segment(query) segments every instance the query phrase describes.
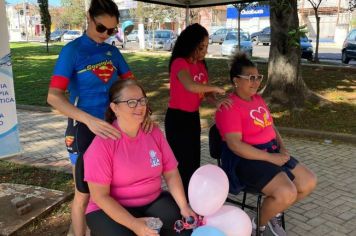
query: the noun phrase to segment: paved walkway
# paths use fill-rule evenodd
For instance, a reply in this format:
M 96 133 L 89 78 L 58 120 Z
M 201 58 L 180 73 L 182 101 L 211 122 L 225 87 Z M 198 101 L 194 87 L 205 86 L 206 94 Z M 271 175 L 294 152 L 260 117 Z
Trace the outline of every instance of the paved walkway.
M 297 204 L 286 212 L 286 224 L 288 235 L 301 235 L 305 236 L 314 235 L 331 235 L 335 236 L 350 235 L 356 235 L 356 146 L 354 145 L 339 143 L 325 143 L 322 141 L 284 137 L 285 141 L 291 153 L 295 156 L 299 157 L 300 161 L 308 165 L 318 175 L 318 186 L 315 192 L 305 200 Z M 18 110 L 18 115 L 20 127 L 20 135 L 22 146 L 24 151 L 21 155 L 8 159 L 13 162 L 33 165 L 48 168 L 54 168 L 62 171 L 71 172 L 71 167 L 64 146 L 64 133 L 66 124 L 66 120 L 63 116 L 53 113 L 32 112 L 23 110 Z M 209 163 L 216 163 L 208 156 L 208 144 L 207 129 L 204 129 L 202 135 L 202 164 Z

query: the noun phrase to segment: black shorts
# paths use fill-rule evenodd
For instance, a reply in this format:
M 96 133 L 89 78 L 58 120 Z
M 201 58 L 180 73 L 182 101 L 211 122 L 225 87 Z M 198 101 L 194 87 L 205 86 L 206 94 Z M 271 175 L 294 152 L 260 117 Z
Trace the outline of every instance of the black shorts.
M 84 124 L 80 122 L 75 121 L 72 119 L 68 119 L 68 124 L 65 135 L 65 142 L 70 159 L 72 164 L 75 165 L 75 179 L 76 187 L 80 192 L 85 193 L 89 193 L 88 185 L 84 180 L 84 169 L 83 156 L 85 152 L 91 143 L 95 136 L 95 134 L 90 131 L 88 127 Z
M 287 174 L 289 178 L 293 181 L 295 177 L 291 171 L 291 170 L 295 168 L 299 161 L 290 155 L 290 160 L 282 166 L 278 166 L 273 164 L 269 162 L 257 160 L 252 160 L 241 158 L 236 168 L 236 174 L 241 181 L 247 188 L 251 188 L 260 191 L 278 174 L 283 171 Z

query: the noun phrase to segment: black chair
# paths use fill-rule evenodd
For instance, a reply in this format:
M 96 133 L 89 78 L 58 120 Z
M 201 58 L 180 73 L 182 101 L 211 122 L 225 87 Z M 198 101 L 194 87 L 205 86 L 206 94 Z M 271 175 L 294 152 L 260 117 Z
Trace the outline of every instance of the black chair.
M 257 229 L 260 227 L 260 210 L 262 201 L 263 193 L 247 187 L 245 187 L 240 191 L 244 193 L 243 194 L 242 202 L 229 198 L 228 197 L 226 201 L 231 203 L 237 205 L 241 206 L 242 211 L 246 208 L 256 212 L 256 221 Z M 210 128 L 209 133 L 209 148 L 210 156 L 218 161 L 217 162 L 217 163 L 220 168 L 222 166 L 221 159 L 223 141 L 222 140 L 219 132 L 215 124 Z M 247 194 L 251 194 L 257 196 L 257 199 L 256 206 L 254 206 L 246 204 Z M 284 212 L 282 215 L 282 226 L 285 230 L 285 227 Z M 260 232 L 257 230 L 257 236 L 260 236 Z

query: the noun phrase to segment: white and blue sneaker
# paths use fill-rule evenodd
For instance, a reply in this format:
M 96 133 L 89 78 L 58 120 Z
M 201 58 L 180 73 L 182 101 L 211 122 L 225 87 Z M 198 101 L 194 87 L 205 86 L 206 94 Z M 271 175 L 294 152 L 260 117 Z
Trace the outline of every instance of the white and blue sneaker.
M 283 214 L 279 213 L 268 222 L 268 226 L 270 230 L 274 236 L 285 236 L 287 235 L 285 230 L 283 229 L 282 224 L 282 215 Z
M 255 222 L 255 218 L 256 217 L 252 218 L 252 232 L 251 236 L 257 236 L 257 226 Z M 266 228 L 266 226 L 260 226 L 259 228 L 260 236 L 263 236 L 263 234 Z

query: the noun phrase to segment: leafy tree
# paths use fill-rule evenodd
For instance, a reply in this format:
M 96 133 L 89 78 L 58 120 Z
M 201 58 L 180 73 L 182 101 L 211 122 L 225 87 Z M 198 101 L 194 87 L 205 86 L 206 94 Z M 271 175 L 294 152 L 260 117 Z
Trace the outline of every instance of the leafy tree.
M 302 108 L 306 102 L 315 103 L 319 102 L 321 98 L 308 89 L 299 72 L 300 62 L 300 37 L 303 33 L 299 27 L 297 4 L 297 0 L 270 0 L 270 12 L 271 34 L 271 43 L 268 66 L 268 79 L 264 88 L 263 89 L 263 95 L 268 102 L 274 106 L 294 108 Z
M 75 27 L 79 27 L 83 29 L 85 28 L 86 17 L 85 6 L 85 0 L 61 0 L 61 4 L 64 9 L 63 12 L 62 17 L 64 26 L 65 25 L 69 25 L 71 29 L 72 28 Z
M 50 39 L 51 21 L 51 16 L 49 13 L 48 4 L 48 0 L 38 0 L 38 2 L 40 10 L 41 19 L 41 23 L 45 28 L 45 38 L 47 50 L 48 53 L 49 51 L 49 49 L 48 44 Z
M 314 11 L 315 16 L 316 20 L 316 47 L 314 57 L 314 62 L 320 63 L 319 62 L 318 54 L 319 46 L 320 28 L 320 17 L 318 13 L 319 7 L 323 0 L 309 0 L 307 1 L 311 4 Z

